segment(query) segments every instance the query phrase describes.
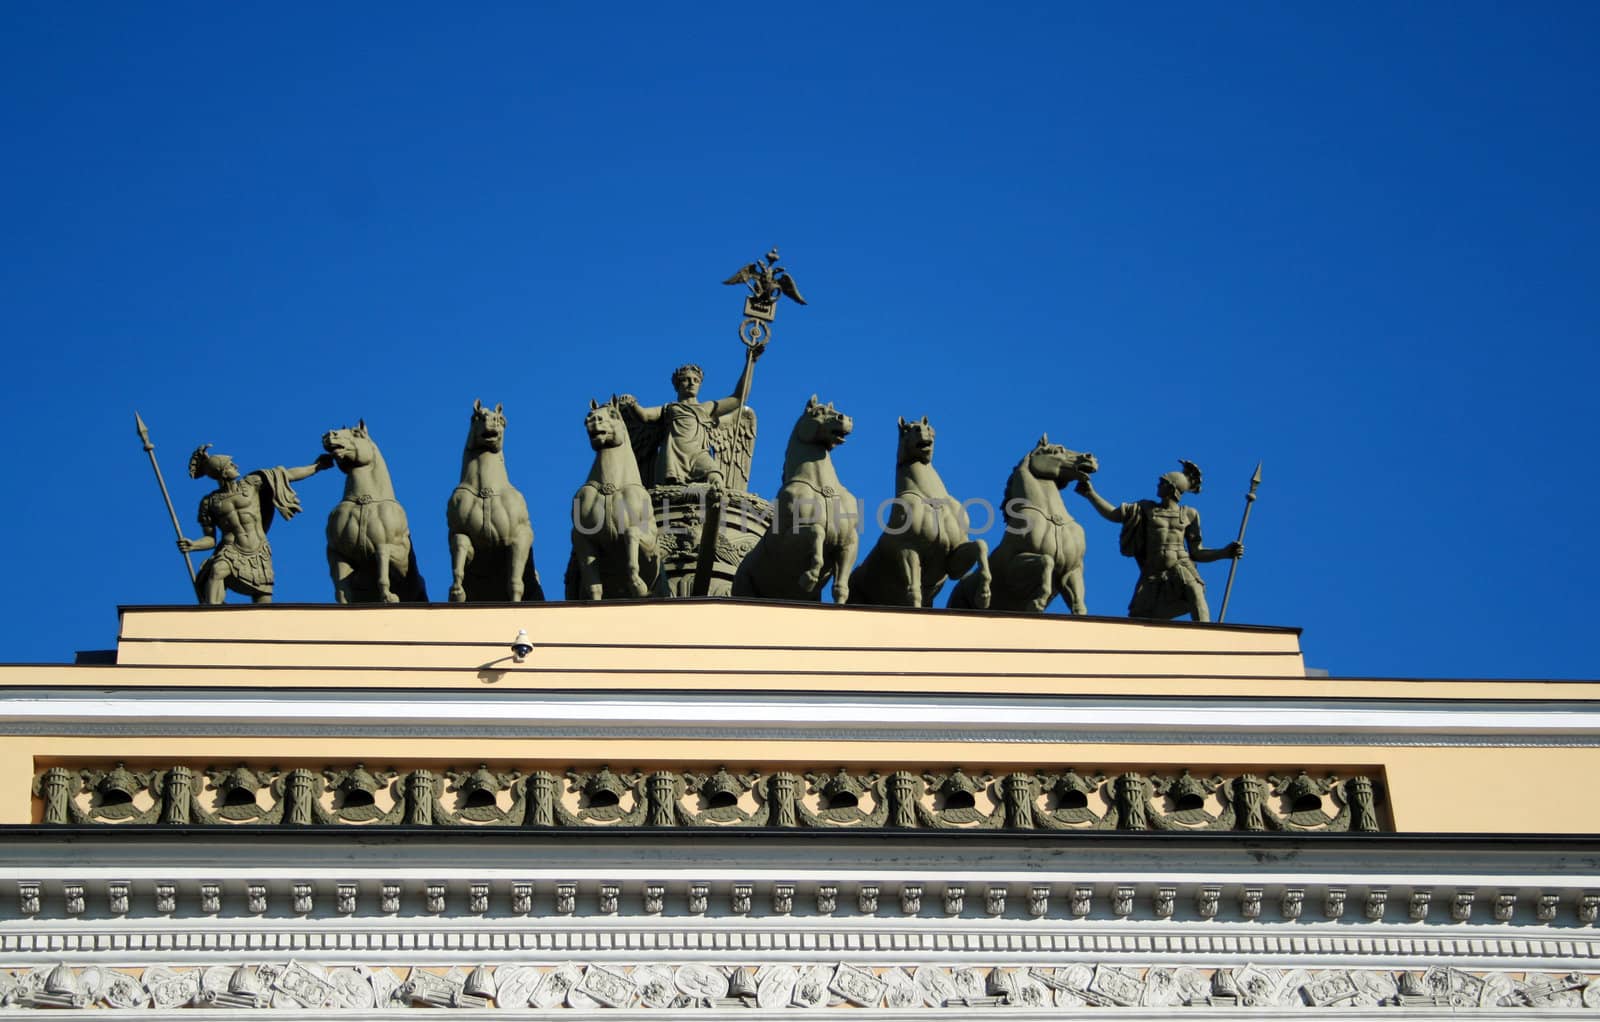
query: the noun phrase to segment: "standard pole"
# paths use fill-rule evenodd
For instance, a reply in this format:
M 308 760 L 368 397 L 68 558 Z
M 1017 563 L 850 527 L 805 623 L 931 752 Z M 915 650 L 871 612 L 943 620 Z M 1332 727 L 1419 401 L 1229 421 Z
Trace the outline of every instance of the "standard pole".
M 1259 460 L 1252 478 L 1246 498 L 1246 503 L 1238 533 L 1237 542 L 1242 545 L 1253 505 L 1256 499 L 1256 492 L 1261 480 L 1262 464 Z M 1222 603 L 1217 620 L 1219 624 L 1224 621 L 1239 561 L 1236 557 L 1231 563 Z
M 183 532 L 169 495 L 163 476 L 154 452 L 154 444 L 150 441 L 148 429 L 136 410 L 137 431 L 154 472 L 178 540 L 184 538 Z M 196 582 L 196 574 L 187 552 L 179 550 L 192 584 Z

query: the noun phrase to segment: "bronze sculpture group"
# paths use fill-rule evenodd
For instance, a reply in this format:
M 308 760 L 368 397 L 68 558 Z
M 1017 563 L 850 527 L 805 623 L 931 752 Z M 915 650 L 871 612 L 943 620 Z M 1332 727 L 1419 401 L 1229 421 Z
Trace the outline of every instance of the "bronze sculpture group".
M 1103 517 L 1121 526 L 1120 550 L 1140 567 L 1128 615 L 1139 618 L 1211 620 L 1198 563 L 1241 557 L 1243 537 L 1218 549 L 1203 546 L 1198 512 L 1180 502 L 1185 493 L 1200 493 L 1201 472 L 1191 461 L 1158 479 L 1156 499 L 1113 505 L 1092 487 L 1097 458 L 1041 438 L 1008 475 L 1000 510 L 1006 529 L 997 546 L 972 536 L 966 504 L 949 494 L 932 461 L 935 432 L 927 417 L 900 420 L 894 491 L 883 533 L 859 565 L 856 556 L 866 508 L 843 485 L 831 454 L 854 429 L 850 416 L 812 395 L 788 436 L 780 491 L 772 505 L 748 490 L 757 419 L 747 404 L 755 364 L 767 347 L 780 296 L 805 304 L 774 250 L 724 282 L 748 286 L 740 332 L 747 360 L 731 396 L 701 401 L 702 369 L 683 365 L 671 375 L 676 400 L 648 408 L 628 394 L 590 403 L 584 425 L 595 456 L 589 475 L 572 498 L 572 551 L 562 587 L 568 600 L 720 595 L 816 602 L 828 586 L 834 603 L 926 607 L 953 581 L 948 607 L 1041 613 L 1059 594 L 1072 614 L 1087 614 L 1084 583 L 1085 534 L 1060 495 L 1069 484 Z M 327 519 L 327 553 L 337 603 L 427 601 L 405 511 L 396 500 L 386 463 L 363 423 L 324 435 L 324 453 L 307 466 L 241 473 L 229 457 L 199 447 L 189 461 L 191 478 L 212 478 L 218 485 L 199 505 L 200 540 L 178 539 L 181 552 L 214 550 L 194 580 L 200 603 L 222 603 L 228 589 L 264 603 L 271 600 L 273 571 L 267 533 L 275 513 L 289 519 L 301 509 L 291 484 L 334 466 L 345 475 L 344 494 Z M 459 482 L 447 502 L 453 602 L 543 600 L 544 594 L 533 560 L 533 535 L 526 500 L 510 482 L 504 456 L 507 416 L 476 401 L 470 417 Z M 155 466 L 153 448 L 140 421 L 140 434 Z

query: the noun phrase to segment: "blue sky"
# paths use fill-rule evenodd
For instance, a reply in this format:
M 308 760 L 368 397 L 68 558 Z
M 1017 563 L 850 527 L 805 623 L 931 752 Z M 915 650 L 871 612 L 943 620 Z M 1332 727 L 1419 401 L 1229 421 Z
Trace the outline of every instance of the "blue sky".
M 1207 470 L 1199 507 L 1213 545 L 1232 537 L 1255 461 L 1266 474 L 1228 619 L 1303 627 L 1308 662 L 1346 676 L 1597 677 L 1590 640 L 1600 587 L 1585 558 L 1596 360 L 1600 8 L 1588 3 L 1387 5 L 580 5 L 88 6 L 12 3 L 0 7 L 0 331 L 9 353 L 0 420 L 14 447 L 0 512 L 10 583 L 0 594 L 0 660 L 50 661 L 114 643 L 117 606 L 192 598 L 131 417 L 144 413 L 185 525 L 206 489 L 183 475 L 188 451 L 207 440 L 251 467 L 312 460 L 322 431 L 364 417 L 388 457 L 435 598 L 449 583 L 444 515 L 473 398 L 506 404 L 510 473 L 533 507 L 538 567 L 556 591 L 569 550 L 566 509 L 590 462 L 581 421 L 591 395 L 667 400 L 673 365 L 705 364 L 707 393 L 730 390 L 739 366 L 738 294 L 719 280 L 776 243 L 811 305 L 785 309 L 751 395 L 762 420 L 753 487 L 773 495 L 787 429 L 813 391 L 854 415 L 857 432 L 834 459 L 847 486 L 871 502 L 891 496 L 896 416 L 929 416 L 940 433 L 934 461 L 954 494 L 997 497 L 1008 471 L 1040 434 L 1100 457 L 1099 489 L 1114 501 L 1140 498 L 1182 456 Z M 273 529 L 281 601 L 329 600 L 321 527 L 340 485 L 328 474 L 301 485 L 306 514 Z M 1090 612 L 1123 614 L 1135 573 L 1109 525 L 1068 493 L 1087 530 Z M 1226 564 L 1204 569 L 1219 603 Z

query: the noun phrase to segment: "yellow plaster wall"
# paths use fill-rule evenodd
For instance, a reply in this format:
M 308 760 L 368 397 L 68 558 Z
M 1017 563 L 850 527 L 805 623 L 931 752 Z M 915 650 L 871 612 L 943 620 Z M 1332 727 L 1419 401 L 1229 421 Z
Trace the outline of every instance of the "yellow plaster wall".
M 294 689 L 424 689 L 445 692 L 655 690 L 1086 696 L 1230 697 L 1424 700 L 1444 708 L 1474 701 L 1600 703 L 1600 683 L 1307 678 L 1296 631 L 1065 617 L 782 605 L 723 600 L 501 606 L 126 608 L 116 666 L 0 666 L 0 685 L 14 689 L 266 689 L 292 700 Z M 1380 774 L 1393 820 L 1401 831 L 1600 833 L 1600 801 L 1585 799 L 1580 783 L 1600 774 L 1600 749 L 998 743 L 501 739 L 217 738 L 11 738 L 0 744 L 0 767 L 13 782 L 0 786 L 0 822 L 27 823 L 37 812 L 27 782 L 43 765 L 97 763 L 307 765 L 429 766 L 610 764 L 617 769 L 733 765 L 829 770 L 840 765 L 886 769 L 1161 768 L 1281 770 L 1331 768 Z M 505 644 L 524 627 L 536 648 L 526 664 L 511 664 Z

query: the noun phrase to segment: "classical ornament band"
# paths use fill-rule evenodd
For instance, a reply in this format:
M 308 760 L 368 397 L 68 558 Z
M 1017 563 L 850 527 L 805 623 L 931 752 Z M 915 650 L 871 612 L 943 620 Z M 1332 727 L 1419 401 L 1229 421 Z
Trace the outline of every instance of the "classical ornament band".
M 0 973 L 0 1007 L 105 1009 L 274 1008 L 353 1010 L 396 1007 L 537 1009 L 671 1008 L 846 1008 L 933 1009 L 1133 1007 L 1294 1007 L 1600 1008 L 1600 976 L 1578 972 L 1475 972 L 1436 966 L 1424 970 L 1227 968 L 1153 967 L 1140 969 L 1081 964 L 1058 967 L 878 967 L 855 963 L 716 966 L 701 964 L 556 964 L 461 968 L 327 967 L 291 960 L 264 964 L 118 969 L 61 964 Z
M 615 772 L 608 765 L 557 772 L 541 768 L 369 770 L 362 764 L 312 769 L 170 767 L 134 770 L 119 762 L 108 766 L 52 767 L 37 774 L 32 785 L 46 824 L 240 824 L 555 827 L 718 827 L 1299 832 L 1392 831 L 1379 811 L 1380 789 L 1371 776 L 1268 767 L 1252 772 L 1191 769 L 1146 775 L 1133 770 L 1081 771 L 1071 768 L 1033 772 L 870 770 L 663 770 Z

